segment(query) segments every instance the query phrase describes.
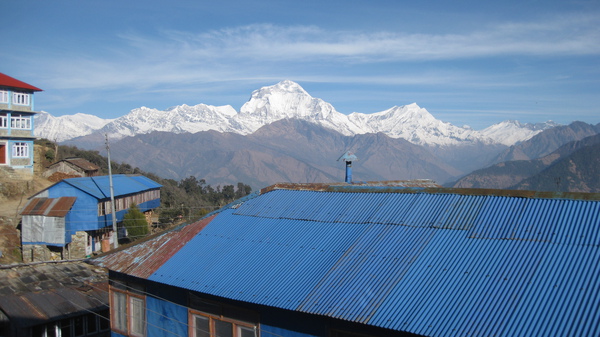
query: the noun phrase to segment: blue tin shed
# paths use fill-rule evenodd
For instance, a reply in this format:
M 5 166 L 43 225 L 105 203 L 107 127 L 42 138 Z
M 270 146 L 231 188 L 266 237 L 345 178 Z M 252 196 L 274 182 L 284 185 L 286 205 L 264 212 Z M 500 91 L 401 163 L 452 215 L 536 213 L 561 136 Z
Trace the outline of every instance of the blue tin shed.
M 110 185 L 108 176 L 95 176 L 65 179 L 60 181 L 31 197 L 21 213 L 23 217 L 22 245 L 42 245 L 64 247 L 72 242 L 75 234 L 79 232 L 86 232 L 91 236 L 87 253 L 100 250 L 100 242 L 103 238 L 112 240 L 112 219 Z M 121 222 L 131 205 L 135 204 L 144 213 L 160 206 L 160 191 L 161 185 L 144 176 L 138 175 L 113 175 L 113 185 L 117 222 Z
M 597 285 L 600 269 L 600 194 L 430 188 L 394 188 L 382 186 L 332 185 L 313 184 L 270 188 L 233 204 L 195 223 L 186 225 L 120 252 L 101 257 L 91 262 L 111 269 L 113 334 L 158 335 L 165 330 L 182 336 L 273 336 L 600 336 L 600 289 Z M 124 316 L 133 310 L 137 315 Z

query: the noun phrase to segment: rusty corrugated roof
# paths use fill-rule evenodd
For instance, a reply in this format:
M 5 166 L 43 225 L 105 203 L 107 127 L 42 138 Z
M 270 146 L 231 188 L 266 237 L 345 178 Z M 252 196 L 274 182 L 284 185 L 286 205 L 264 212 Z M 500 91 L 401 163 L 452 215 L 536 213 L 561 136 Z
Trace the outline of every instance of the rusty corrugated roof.
M 216 215 L 213 215 L 198 222 L 180 227 L 176 229 L 150 237 L 145 241 L 141 242 L 129 247 L 125 246 L 92 260 L 91 263 L 99 265 L 106 268 L 142 278 L 147 278 L 159 268 L 202 230 Z
M 0 269 L 0 308 L 13 323 L 21 327 L 33 326 L 45 322 L 94 311 L 104 310 L 108 308 L 108 287 L 106 270 L 89 265 L 83 262 L 61 262 L 59 263 L 47 263 L 31 265 L 17 265 Z
M 36 198 L 30 199 L 26 205 L 20 215 L 42 215 L 52 217 L 64 217 L 68 213 L 75 202 L 77 198 L 75 197 L 62 197 L 58 198 Z

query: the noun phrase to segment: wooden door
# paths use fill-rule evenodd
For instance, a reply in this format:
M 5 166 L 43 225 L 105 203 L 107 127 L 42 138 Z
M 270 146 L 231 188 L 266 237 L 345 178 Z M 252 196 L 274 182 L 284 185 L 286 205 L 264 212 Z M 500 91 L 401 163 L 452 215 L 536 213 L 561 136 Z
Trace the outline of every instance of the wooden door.
M 0 144 L 0 164 L 6 164 L 6 144 Z

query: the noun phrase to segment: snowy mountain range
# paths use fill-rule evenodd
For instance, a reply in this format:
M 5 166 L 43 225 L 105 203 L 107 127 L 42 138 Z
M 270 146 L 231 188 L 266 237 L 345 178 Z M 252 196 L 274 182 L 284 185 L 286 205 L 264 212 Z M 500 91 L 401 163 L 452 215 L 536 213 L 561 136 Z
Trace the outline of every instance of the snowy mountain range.
M 374 133 L 383 133 L 392 138 L 403 138 L 414 144 L 441 147 L 450 145 L 499 144 L 510 146 L 528 139 L 545 130 L 559 125 L 551 121 L 535 124 L 522 124 L 516 121 L 505 121 L 479 131 L 466 127 L 460 127 L 438 120 L 425 109 L 420 107 L 415 103 L 402 106 L 396 106 L 384 111 L 370 114 L 356 113 L 346 115 L 339 112 L 330 104 L 318 98 L 313 98 L 297 83 L 287 80 L 274 85 L 261 88 L 253 92 L 250 99 L 237 112 L 231 105 L 215 106 L 200 104 L 194 106 L 180 105 L 163 110 L 141 107 L 130 111 L 127 115 L 114 119 L 102 119 L 93 115 L 79 114 L 55 117 L 45 111 L 36 116 L 36 136 L 61 142 L 84 136 L 95 134 L 108 134 L 111 139 L 116 139 L 159 131 L 175 133 L 194 133 L 210 130 L 248 135 L 264 126 L 283 119 L 296 119 L 310 122 L 338 132 L 346 136 Z

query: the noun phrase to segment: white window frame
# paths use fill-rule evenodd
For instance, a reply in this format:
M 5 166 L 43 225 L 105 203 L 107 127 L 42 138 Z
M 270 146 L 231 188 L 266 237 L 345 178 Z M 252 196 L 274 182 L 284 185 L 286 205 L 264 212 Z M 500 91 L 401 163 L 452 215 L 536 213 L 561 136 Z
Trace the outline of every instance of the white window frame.
M 12 99 L 12 103 L 16 105 L 30 106 L 30 95 L 29 93 L 21 92 L 13 92 Z
M 15 158 L 29 158 L 29 144 L 25 142 L 14 142 L 12 146 L 12 157 Z
M 0 103 L 2 103 L 7 104 L 9 101 L 8 96 L 9 98 L 9 92 L 6 90 L 0 90 Z
M 31 129 L 31 118 L 30 116 L 20 115 L 14 115 L 16 116 L 11 116 L 11 129 L 27 129 L 27 130 Z
M 8 128 L 8 116 L 6 115 L 0 115 L 0 128 Z

